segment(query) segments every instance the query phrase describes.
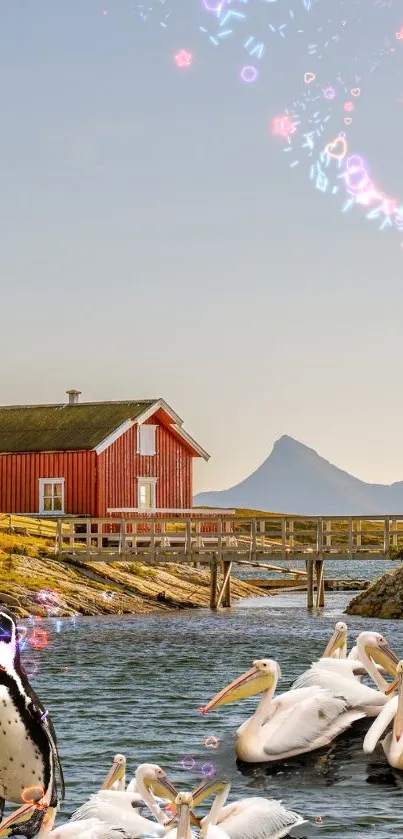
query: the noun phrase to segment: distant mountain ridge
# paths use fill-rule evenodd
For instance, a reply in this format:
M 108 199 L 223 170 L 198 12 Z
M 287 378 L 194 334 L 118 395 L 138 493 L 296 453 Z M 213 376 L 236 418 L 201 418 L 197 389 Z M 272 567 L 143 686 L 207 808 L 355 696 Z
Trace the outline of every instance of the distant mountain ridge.
M 271 454 L 251 475 L 236 485 L 226 490 L 199 493 L 194 499 L 195 506 L 206 506 L 242 508 L 307 515 L 346 515 L 403 514 L 403 480 L 389 485 L 367 483 L 338 468 L 322 457 L 313 449 L 284 434 L 274 445 Z

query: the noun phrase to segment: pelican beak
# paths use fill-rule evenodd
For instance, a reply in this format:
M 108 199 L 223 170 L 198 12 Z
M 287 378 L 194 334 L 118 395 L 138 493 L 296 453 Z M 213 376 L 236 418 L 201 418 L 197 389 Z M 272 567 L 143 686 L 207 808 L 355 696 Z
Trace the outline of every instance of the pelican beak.
M 224 779 L 219 780 L 215 779 L 207 779 L 192 791 L 193 805 L 196 807 L 203 801 L 210 796 L 219 792 L 229 785 L 228 781 Z
M 157 780 L 152 779 L 144 781 L 146 788 L 151 791 L 156 795 L 161 798 L 168 798 L 168 801 L 175 802 L 178 794 L 178 791 L 174 785 L 173 786 L 166 776 L 165 778 L 160 778 Z
M 372 658 L 374 662 L 378 664 L 383 668 L 385 672 L 392 676 L 394 680 L 385 691 L 385 695 L 390 696 L 396 688 L 397 684 L 396 676 L 399 659 L 386 642 L 375 645 L 369 644 L 365 646 L 366 653 Z
M 169 801 L 174 802 L 176 801 L 178 795 L 178 791 L 174 785 L 170 782 L 168 778 L 161 778 L 157 780 L 147 780 L 144 782 L 146 787 L 154 792 L 154 794 L 162 798 L 168 798 Z M 165 825 L 167 827 L 171 826 L 177 818 L 176 808 L 168 807 L 166 811 L 174 814 Z M 200 826 L 200 821 L 191 809 L 189 815 L 192 824 L 199 828 Z
M 186 796 L 186 801 L 182 801 L 177 803 L 177 808 L 179 812 L 178 820 L 177 833 L 177 839 L 188 839 L 189 835 L 191 835 L 190 830 L 190 818 L 191 808 L 193 805 L 192 797 L 190 794 Z
M 116 781 L 120 781 L 125 777 L 126 767 L 124 762 L 120 760 L 116 761 L 114 760 L 106 778 L 101 788 L 103 790 L 109 790 Z
M 393 729 L 394 735 L 397 741 L 399 741 L 402 735 L 403 731 L 403 661 L 400 661 L 397 667 L 397 680 L 396 678 L 398 689 L 398 703 L 394 723 Z
M 0 823 L 0 839 L 7 839 L 9 836 L 23 833 L 22 826 L 27 824 L 30 821 L 37 811 L 37 807 L 32 804 L 26 804 L 15 811 L 7 818 Z
M 270 689 L 274 683 L 274 676 L 270 671 L 264 672 L 255 667 L 240 676 L 228 685 L 211 699 L 206 706 L 200 708 L 200 711 L 205 714 L 214 708 L 258 694 Z
M 337 650 L 341 649 L 347 645 L 347 633 L 346 629 L 335 628 L 332 636 L 327 645 L 325 650 L 322 655 L 323 658 L 328 657 L 332 657 L 337 651 Z

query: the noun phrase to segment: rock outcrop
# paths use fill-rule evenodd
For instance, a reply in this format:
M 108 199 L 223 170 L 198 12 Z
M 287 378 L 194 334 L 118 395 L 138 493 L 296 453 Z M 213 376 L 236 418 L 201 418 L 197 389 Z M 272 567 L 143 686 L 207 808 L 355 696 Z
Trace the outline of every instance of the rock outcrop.
M 210 570 L 196 569 L 188 565 L 174 564 L 152 568 L 139 562 L 112 562 L 86 561 L 74 558 L 60 560 L 50 556 L 30 556 L 13 554 L 8 556 L 0 556 L 0 605 L 7 606 L 19 619 L 32 614 L 44 617 L 49 615 L 62 617 L 75 615 L 120 614 L 162 612 L 180 608 L 205 607 L 209 605 Z M 233 578 L 231 582 L 232 595 L 234 600 L 247 596 L 256 596 L 256 589 L 248 583 Z
M 403 565 L 399 564 L 397 568 L 388 572 L 370 585 L 367 589 L 355 597 L 350 603 L 346 611 L 347 614 L 368 617 L 375 617 L 383 619 L 403 619 Z

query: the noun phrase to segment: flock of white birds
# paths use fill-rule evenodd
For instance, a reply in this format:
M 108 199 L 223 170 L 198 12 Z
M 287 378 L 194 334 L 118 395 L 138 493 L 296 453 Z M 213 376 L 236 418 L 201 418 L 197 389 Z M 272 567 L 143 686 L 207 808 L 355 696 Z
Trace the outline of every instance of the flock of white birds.
M 281 761 L 325 746 L 364 717 L 375 718 L 364 739 L 363 748 L 366 753 L 372 752 L 388 726 L 393 725 L 383 741 L 384 752 L 391 766 L 403 770 L 403 664 L 390 648 L 385 638 L 377 632 L 362 632 L 347 656 L 347 625 L 339 622 L 322 656 L 297 678 L 290 691 L 274 696 L 280 674 L 279 664 L 271 659 L 255 660 L 251 669 L 220 690 L 201 710 L 204 714 L 225 704 L 258 694 L 262 694 L 255 713 L 240 726 L 237 732 L 236 753 L 241 760 L 251 763 Z M 54 826 L 58 807 L 46 806 L 37 835 L 38 839 L 139 839 L 146 836 L 163 836 L 169 839 L 192 839 L 192 825 L 203 839 L 281 839 L 285 837 L 301 838 L 309 836 L 312 825 L 300 815 L 285 808 L 282 802 L 261 797 L 248 797 L 226 804 L 231 787 L 226 779 L 208 778 L 192 791 L 178 791 L 162 768 L 153 764 L 140 764 L 133 779 L 126 785 L 126 757 L 117 754 L 101 789 L 93 795 L 62 825 Z M 0 823 L 0 839 L 8 839 L 23 832 L 23 824 L 32 818 L 38 803 L 27 803 Z M 214 799 L 210 811 L 201 819 L 196 814 L 196 808 L 211 795 Z M 373 680 L 374 688 L 363 682 L 365 676 Z

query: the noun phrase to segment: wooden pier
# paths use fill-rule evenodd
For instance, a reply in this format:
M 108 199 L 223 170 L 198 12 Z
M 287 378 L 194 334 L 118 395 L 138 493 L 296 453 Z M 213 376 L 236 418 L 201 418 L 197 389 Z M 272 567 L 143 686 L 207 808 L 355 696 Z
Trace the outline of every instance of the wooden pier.
M 231 606 L 231 572 L 233 564 L 262 568 L 292 575 L 296 578 L 296 585 L 306 585 L 308 609 L 325 606 L 325 560 L 350 559 L 352 571 L 356 560 L 375 560 L 390 558 L 393 552 L 403 548 L 403 515 L 360 517 L 346 517 L 258 516 L 249 518 L 241 516 L 211 515 L 201 516 L 158 515 L 99 519 L 67 517 L 58 519 L 55 551 L 58 556 L 78 556 L 95 561 L 137 561 L 154 566 L 171 562 L 210 566 L 211 588 L 210 604 L 212 609 Z M 298 568 L 290 566 L 290 561 L 304 564 Z M 285 567 L 277 565 L 280 560 L 287 563 Z

